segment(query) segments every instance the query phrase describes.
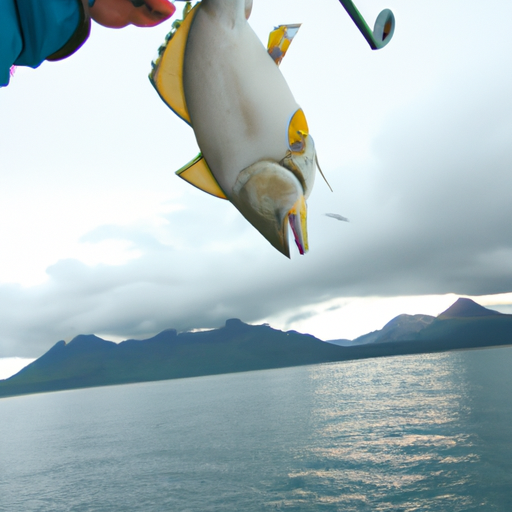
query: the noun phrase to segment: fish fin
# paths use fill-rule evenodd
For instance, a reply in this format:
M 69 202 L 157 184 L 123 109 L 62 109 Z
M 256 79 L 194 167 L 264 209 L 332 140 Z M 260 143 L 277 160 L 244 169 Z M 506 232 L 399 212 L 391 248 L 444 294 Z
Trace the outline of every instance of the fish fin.
M 287 25 L 281 25 L 277 27 L 269 34 L 269 38 L 267 46 L 267 50 L 269 54 L 278 66 L 279 66 L 291 43 L 294 37 L 297 33 L 301 25 L 302 24 L 289 24 Z
M 159 50 L 159 56 L 153 64 L 153 69 L 149 76 L 150 81 L 164 102 L 182 119 L 190 125 L 191 123 L 186 102 L 183 86 L 183 65 L 185 50 L 191 25 L 200 4 L 200 2 L 188 12 L 185 12 L 185 16 L 183 20 L 175 31 L 168 34 L 166 41 Z
M 178 176 L 197 188 L 209 194 L 222 199 L 228 199 L 213 175 L 207 163 L 201 153 L 200 154 L 176 172 Z

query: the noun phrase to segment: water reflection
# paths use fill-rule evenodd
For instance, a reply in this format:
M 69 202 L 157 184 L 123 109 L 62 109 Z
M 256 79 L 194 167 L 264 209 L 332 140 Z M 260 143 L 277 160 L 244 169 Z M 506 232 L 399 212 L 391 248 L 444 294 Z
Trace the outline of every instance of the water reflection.
M 430 510 L 465 510 L 472 502 L 465 490 L 466 486 L 474 484 L 467 465 L 477 467 L 480 456 L 474 448 L 478 437 L 468 426 L 467 419 L 471 412 L 468 400 L 468 382 L 458 356 L 453 353 L 381 359 L 313 367 L 308 370 L 314 384 L 316 405 L 314 412 L 316 437 L 304 462 L 312 467 L 290 474 L 291 479 L 300 478 L 308 489 L 322 489 L 319 499 L 323 502 L 343 505 L 343 510 L 363 510 L 366 505 L 372 510 L 390 510 L 399 504 L 405 510 L 413 510 L 421 503 L 424 508 L 430 502 Z

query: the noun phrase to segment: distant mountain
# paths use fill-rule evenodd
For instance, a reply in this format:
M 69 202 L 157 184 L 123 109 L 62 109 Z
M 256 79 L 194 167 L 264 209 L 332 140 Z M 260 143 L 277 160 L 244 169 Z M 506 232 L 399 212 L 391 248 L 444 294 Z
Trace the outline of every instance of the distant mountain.
M 465 343 L 474 346 L 487 346 L 496 342 L 512 344 L 512 315 L 507 315 L 482 307 L 470 299 L 459 298 L 452 306 L 442 313 L 430 324 L 416 334 L 414 340 L 424 341 L 429 340 L 448 340 L 452 343 Z
M 353 341 L 349 339 L 334 339 L 336 340 L 331 340 L 325 341 L 328 343 L 340 346 L 351 346 L 353 345 Z
M 353 352 L 354 359 L 361 357 L 374 357 L 439 352 L 443 351 L 506 345 L 512 345 L 512 315 L 505 315 L 483 307 L 469 299 L 458 299 L 452 306 L 435 318 L 427 315 L 400 315 L 392 320 L 381 329 L 355 339 L 350 346 L 346 346 L 347 353 Z
M 512 344 L 512 315 L 507 315 L 482 307 L 470 299 L 459 298 L 455 303 L 437 317 L 426 315 L 399 315 L 393 319 L 381 329 L 356 338 L 351 346 L 366 344 L 385 344 L 388 349 L 399 347 L 398 343 L 402 344 L 414 342 L 415 347 L 425 347 L 429 342 L 433 352 L 434 347 L 440 347 L 441 342 L 445 343 L 446 349 L 482 346 L 486 346 L 494 344 Z
M 177 333 L 173 328 L 146 340 L 127 340 L 119 344 L 104 340 L 94 335 L 79 335 L 70 342 L 59 341 L 48 352 L 13 376 L 0 382 L 0 397 L 88 387 L 161 380 L 304 365 L 375 357 L 436 352 L 458 349 L 486 347 L 512 344 L 512 315 L 505 315 L 482 307 L 468 299 L 461 299 L 436 318 L 426 315 L 400 315 L 392 320 L 382 329 L 357 338 L 351 346 L 341 346 L 349 340 L 337 340 L 339 345 L 322 341 L 312 336 L 293 331 L 285 332 L 273 329 L 267 325 L 250 326 L 237 319 L 228 320 L 224 327 L 210 331 Z
M 445 311 L 438 316 L 439 319 L 458 318 L 481 317 L 503 315 L 496 311 L 485 308 L 470 299 L 464 298 L 459 298 L 456 302 Z
M 427 315 L 411 315 L 403 314 L 396 317 L 386 324 L 381 330 L 375 331 L 359 337 L 352 341 L 355 344 L 378 343 L 393 341 L 407 340 L 414 339 L 415 335 L 433 322 L 435 317 Z

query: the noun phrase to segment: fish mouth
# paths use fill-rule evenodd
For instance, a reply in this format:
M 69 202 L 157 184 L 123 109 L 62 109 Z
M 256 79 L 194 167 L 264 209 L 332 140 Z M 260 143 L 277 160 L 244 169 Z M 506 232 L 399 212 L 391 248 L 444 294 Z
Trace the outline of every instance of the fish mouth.
M 289 258 L 290 254 L 288 235 L 290 225 L 300 254 L 305 254 L 308 250 L 306 201 L 302 185 L 288 169 L 273 161 L 260 161 L 245 169 L 240 174 L 229 198 L 246 219 L 280 252 Z
M 296 202 L 293 207 L 288 213 L 287 217 L 294 236 L 294 239 L 300 254 L 303 255 L 309 250 L 307 228 L 307 207 L 305 197 L 301 196 Z

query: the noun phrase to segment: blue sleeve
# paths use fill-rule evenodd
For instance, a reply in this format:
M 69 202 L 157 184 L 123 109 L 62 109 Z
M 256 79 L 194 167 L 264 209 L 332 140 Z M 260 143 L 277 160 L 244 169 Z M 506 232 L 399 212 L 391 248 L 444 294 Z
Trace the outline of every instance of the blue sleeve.
M 0 0 L 0 85 L 6 85 L 9 80 L 9 71 L 12 64 L 33 67 L 37 67 L 48 57 L 63 47 L 75 32 L 80 22 L 81 12 L 81 5 L 78 0 Z
M 17 9 L 13 0 L 1 0 L 0 5 L 0 86 L 4 86 L 8 84 L 10 76 L 10 69 L 17 57 L 22 52 L 23 43 L 18 21 Z
M 37 67 L 50 55 L 54 53 L 66 44 L 73 34 L 78 26 L 80 19 L 79 5 L 77 0 L 16 0 L 18 8 L 21 30 L 23 35 L 24 45 L 22 51 L 14 63 L 18 65 Z

